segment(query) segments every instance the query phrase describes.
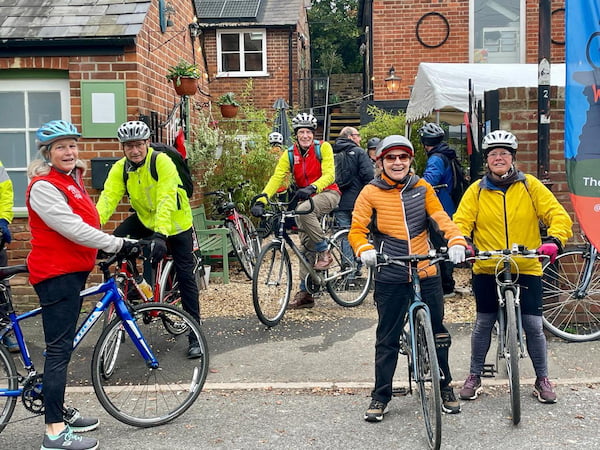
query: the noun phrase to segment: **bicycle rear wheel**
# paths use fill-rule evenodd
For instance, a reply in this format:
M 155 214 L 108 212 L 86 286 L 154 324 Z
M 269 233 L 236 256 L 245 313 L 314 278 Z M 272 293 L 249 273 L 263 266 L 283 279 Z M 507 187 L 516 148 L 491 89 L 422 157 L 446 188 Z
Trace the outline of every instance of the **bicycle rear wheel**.
M 239 214 L 239 222 L 242 235 L 231 221 L 228 225 L 230 231 L 230 239 L 243 269 L 249 279 L 252 279 L 254 267 L 256 263 L 261 247 L 260 239 L 253 224 L 248 217 Z
M 429 447 L 436 450 L 440 448 L 441 442 L 441 429 L 442 425 L 441 412 L 441 400 L 440 371 L 436 352 L 435 341 L 429 316 L 423 308 L 416 310 L 415 323 L 416 349 L 415 371 L 417 377 L 415 381 L 418 387 L 420 401 L 422 406 L 423 418 Z
M 346 307 L 360 306 L 368 294 L 372 280 L 372 267 L 368 266 L 360 266 L 347 240 L 348 230 L 338 231 L 331 239 L 329 249 L 334 261 L 327 271 L 326 278 L 336 277 L 326 283 L 327 289 L 334 301 L 340 305 Z
M 206 340 L 198 323 L 187 313 L 170 305 L 159 303 L 147 303 L 133 307 L 134 319 L 146 343 L 158 361 L 160 366 L 154 369 L 148 366 L 128 333 L 122 333 L 124 323 L 120 320 L 112 321 L 101 335 L 95 347 L 92 360 L 92 382 L 98 399 L 107 412 L 121 422 L 138 427 L 148 427 L 164 424 L 180 416 L 191 406 L 201 392 L 208 372 L 209 358 Z M 104 361 L 107 353 L 117 337 L 122 334 L 123 339 L 115 356 L 114 368 L 110 374 L 106 374 Z M 186 359 L 189 342 L 196 339 L 202 351 L 201 357 L 194 359 Z M 166 322 L 174 326 L 179 323 L 190 332 L 184 336 L 175 336 L 165 328 Z
M 9 390 L 14 391 L 18 389 L 18 376 L 15 364 L 13 358 L 5 347 L 0 344 L 0 390 L 5 391 Z M 17 401 L 17 397 L 0 396 L 0 432 L 3 431 L 12 416 Z
M 509 382 L 510 398 L 513 425 L 517 425 L 520 421 L 521 417 L 520 398 L 519 371 L 519 348 L 517 332 L 517 322 L 514 295 L 512 291 L 506 289 L 505 296 L 506 320 L 506 336 L 505 341 L 506 347 L 504 356 L 506 365 Z
M 253 304 L 256 313 L 260 321 L 267 326 L 271 327 L 277 325 L 284 315 L 285 311 L 290 299 L 292 284 L 292 276 L 291 263 L 286 249 L 281 247 L 280 242 L 271 242 L 263 248 L 259 256 L 254 272 L 252 283 Z
M 579 342 L 595 340 L 600 338 L 600 259 L 591 255 L 589 248 L 581 248 L 566 251 L 558 256 L 554 263 L 546 262 L 543 267 L 542 285 L 543 289 L 543 323 L 545 328 L 556 336 L 568 341 Z M 585 275 L 590 275 L 589 283 L 586 289 L 580 291 Z

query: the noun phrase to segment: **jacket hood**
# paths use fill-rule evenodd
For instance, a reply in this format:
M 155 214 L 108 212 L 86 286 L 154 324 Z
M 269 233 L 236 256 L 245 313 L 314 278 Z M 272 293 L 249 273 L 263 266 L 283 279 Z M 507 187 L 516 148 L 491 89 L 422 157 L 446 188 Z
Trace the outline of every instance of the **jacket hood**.
M 356 145 L 356 143 L 349 138 L 337 138 L 333 146 L 333 150 L 334 154 L 339 153 L 343 151 L 349 151 L 354 150 L 358 147 L 359 149 L 360 147 Z
M 455 158 L 457 155 L 456 156 L 456 151 L 454 149 L 450 148 L 446 142 L 442 142 L 428 152 L 428 156 L 430 156 L 434 154 L 434 153 L 438 153 L 442 154 L 448 158 L 449 159 Z

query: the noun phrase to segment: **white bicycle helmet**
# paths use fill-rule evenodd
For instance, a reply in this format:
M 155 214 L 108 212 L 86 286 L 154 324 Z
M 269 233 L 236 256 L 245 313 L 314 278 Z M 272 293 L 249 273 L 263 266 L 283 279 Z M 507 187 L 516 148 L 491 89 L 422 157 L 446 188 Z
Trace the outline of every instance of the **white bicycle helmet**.
M 283 145 L 284 141 L 283 135 L 281 133 L 277 132 L 273 132 L 268 135 L 269 144 L 272 145 L 278 144 L 279 145 Z
M 39 147 L 48 146 L 57 140 L 68 138 L 79 138 L 81 135 L 75 126 L 69 122 L 62 120 L 54 120 L 44 124 L 36 131 L 36 135 Z
M 407 152 L 412 158 L 414 155 L 414 149 L 412 144 L 409 139 L 403 136 L 399 135 L 390 135 L 382 140 L 378 145 L 376 151 L 376 159 L 381 159 L 387 153 L 393 149 L 400 149 Z
M 312 114 L 306 113 L 298 113 L 292 120 L 292 124 L 294 132 L 301 128 L 307 128 L 312 130 L 316 130 L 317 126 L 317 120 Z
M 427 123 L 418 130 L 420 135 L 422 144 L 429 146 L 434 146 L 438 144 L 444 139 L 445 133 L 443 129 L 436 123 Z
M 145 140 L 149 138 L 151 134 L 149 127 L 143 122 L 139 121 L 130 121 L 122 124 L 119 128 L 117 132 L 119 141 L 122 143 L 139 140 Z
M 503 130 L 496 130 L 489 133 L 483 138 L 482 146 L 485 156 L 491 150 L 495 148 L 503 148 L 508 150 L 515 154 L 518 147 L 518 142 L 515 136 L 510 132 Z

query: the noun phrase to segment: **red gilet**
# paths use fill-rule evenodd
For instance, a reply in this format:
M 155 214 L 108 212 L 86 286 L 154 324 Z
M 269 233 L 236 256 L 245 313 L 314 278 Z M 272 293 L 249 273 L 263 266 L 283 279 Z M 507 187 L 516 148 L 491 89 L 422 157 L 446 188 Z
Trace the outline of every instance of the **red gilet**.
M 312 184 L 322 176 L 322 171 L 321 162 L 318 158 L 315 151 L 315 143 L 311 144 L 304 157 L 302 157 L 296 142 L 293 147 L 293 154 L 294 158 L 293 173 L 295 184 L 300 188 L 308 186 Z M 341 192 L 335 183 L 332 184 L 324 188 L 324 190 L 333 190 L 341 194 Z
M 33 178 L 26 192 L 26 203 L 29 214 L 29 225 L 32 238 L 31 243 L 32 249 L 27 258 L 30 283 L 34 285 L 42 281 L 65 274 L 93 270 L 97 253 L 97 249 L 82 246 L 66 238 L 48 226 L 31 207 L 29 202 L 30 190 L 34 183 L 41 180 L 47 181 L 62 192 L 73 213 L 80 216 L 84 222 L 96 228 L 100 228 L 99 216 L 95 206 L 82 184 L 78 185 L 70 175 L 61 173 L 52 168 L 48 175 Z M 81 171 L 76 169 L 77 177 L 81 183 Z

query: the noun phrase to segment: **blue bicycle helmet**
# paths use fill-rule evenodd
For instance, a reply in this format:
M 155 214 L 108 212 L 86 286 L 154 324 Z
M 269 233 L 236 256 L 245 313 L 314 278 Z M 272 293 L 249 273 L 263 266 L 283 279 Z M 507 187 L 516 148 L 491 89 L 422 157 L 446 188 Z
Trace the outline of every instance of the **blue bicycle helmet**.
M 69 122 L 62 120 L 54 120 L 44 124 L 36 131 L 36 135 L 39 147 L 52 145 L 51 144 L 59 139 L 72 138 L 78 139 L 81 135 L 75 126 Z

